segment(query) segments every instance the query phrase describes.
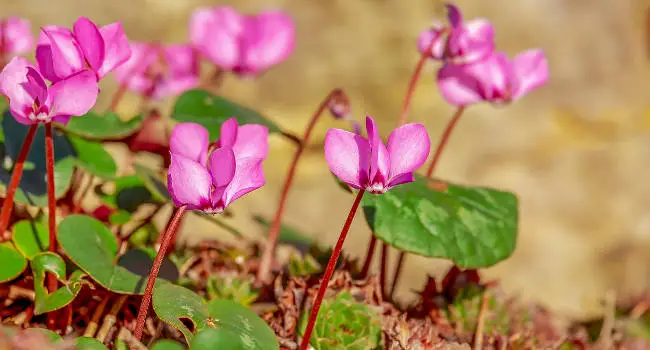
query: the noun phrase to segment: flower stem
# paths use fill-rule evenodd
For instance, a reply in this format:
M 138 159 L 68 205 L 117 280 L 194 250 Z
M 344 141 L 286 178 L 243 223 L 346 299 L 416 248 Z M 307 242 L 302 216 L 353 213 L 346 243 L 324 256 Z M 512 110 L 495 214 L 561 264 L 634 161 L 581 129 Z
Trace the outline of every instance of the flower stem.
M 32 124 L 29 128 L 15 164 L 13 168 L 11 177 L 6 196 L 4 200 L 0 214 L 0 236 L 5 232 L 9 224 L 13 208 L 15 194 L 19 186 L 23 171 L 25 162 L 29 153 L 30 148 L 37 130 L 39 124 Z
M 344 242 L 365 191 L 366 190 L 360 190 L 357 195 L 351 208 L 337 242 L 328 262 L 325 272 L 320 284 L 317 296 L 314 301 L 305 332 L 301 341 L 300 350 L 307 350 L 311 336 L 318 314 L 319 310 L 330 280 L 332 276 L 342 249 Z
M 398 122 L 399 125 L 404 125 L 407 121 L 408 115 L 408 111 L 411 103 L 414 92 L 422 72 L 424 66 L 428 59 L 429 59 L 430 53 L 436 41 L 437 40 L 432 40 L 427 50 L 423 53 L 422 53 L 410 80 L 399 117 Z
M 387 296 L 386 291 L 386 277 L 388 258 L 388 243 L 382 242 L 381 258 L 380 273 L 380 288 L 381 294 L 383 299 L 386 300 Z
M 142 301 L 140 306 L 134 333 L 134 337 L 138 340 L 140 340 L 142 336 L 147 315 L 151 302 L 153 290 L 160 269 L 167 250 L 186 210 L 186 205 L 182 205 L 176 212 L 172 221 L 164 234 L 163 241 L 154 261 L 147 283 Z
M 46 170 L 48 205 L 48 218 L 49 240 L 49 251 L 55 253 L 57 251 L 56 228 L 56 206 L 55 189 L 54 168 L 55 164 L 54 156 L 53 129 L 51 121 L 50 122 L 45 123 L 45 142 Z M 58 288 L 58 282 L 54 274 L 48 273 L 47 276 L 47 287 L 50 293 L 53 293 Z M 51 329 L 54 325 L 56 321 L 54 313 L 48 313 L 48 327 Z
M 281 226 L 281 220 L 284 210 L 286 201 L 297 167 L 298 162 L 304 151 L 315 124 L 328 106 L 332 98 L 337 96 L 343 93 L 339 88 L 331 91 L 321 103 L 313 115 L 306 129 L 303 137 L 297 148 L 295 153 L 285 180 L 275 216 L 268 233 L 267 242 L 262 255 L 257 275 L 257 281 L 262 283 L 267 282 L 270 278 L 271 268 L 278 239 Z
M 426 174 L 429 179 L 432 175 L 443 151 L 454 128 L 465 110 L 465 106 L 459 106 L 448 123 L 439 142 Z M 399 255 L 397 264 L 394 272 L 391 291 L 390 297 L 392 297 L 399 279 L 406 253 L 402 251 Z
M 360 273 L 359 274 L 358 279 L 363 279 L 367 277 L 374 253 L 375 248 L 377 240 L 375 234 L 374 236 L 374 232 L 371 232 L 370 240 L 368 245 L 368 249 L 364 263 Z

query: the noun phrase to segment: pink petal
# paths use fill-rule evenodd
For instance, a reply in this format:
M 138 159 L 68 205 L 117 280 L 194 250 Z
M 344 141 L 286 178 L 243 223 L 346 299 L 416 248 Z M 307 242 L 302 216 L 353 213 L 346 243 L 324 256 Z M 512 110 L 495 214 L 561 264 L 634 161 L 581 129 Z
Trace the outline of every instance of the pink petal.
M 472 73 L 467 66 L 463 66 L 450 64 L 446 64 L 438 70 L 437 81 L 441 94 L 445 100 L 452 104 L 459 106 L 463 106 L 481 102 L 483 99 L 483 94 L 484 90 L 481 82 Z M 474 63 L 475 66 L 483 63 Z
M 170 153 L 181 155 L 200 164 L 206 164 L 209 141 L 209 134 L 207 129 L 201 125 L 196 123 L 179 123 L 173 129 L 170 138 Z
M 142 92 L 143 81 L 149 81 L 148 87 L 151 85 L 150 79 L 145 77 L 144 76 L 149 66 L 155 62 L 158 59 L 155 48 L 151 45 L 138 42 L 132 42 L 130 45 L 131 56 L 127 61 L 115 69 L 115 78 L 119 83 L 139 92 Z
M 460 10 L 455 5 L 451 4 L 446 4 L 445 7 L 447 8 L 448 14 L 447 16 L 449 21 L 453 28 L 454 27 L 460 27 L 462 24 L 463 19 Z
M 74 24 L 73 28 L 74 34 L 79 46 L 85 57 L 85 60 L 93 71 L 97 72 L 103 63 L 105 52 L 104 41 L 98 27 L 91 21 L 87 18 L 81 16 Z
M 233 148 L 237 139 L 238 135 L 238 123 L 236 118 L 232 117 L 223 123 L 220 129 L 220 134 L 219 143 L 220 147 L 229 147 Z
M 450 37 L 448 45 L 452 56 L 450 59 L 457 64 L 467 64 L 476 62 L 487 58 L 494 52 L 494 29 L 491 23 L 486 20 L 480 19 L 476 19 L 469 22 L 463 26 L 462 30 L 456 32 Z
M 241 51 L 240 39 L 244 26 L 244 18 L 232 8 L 224 7 L 217 7 L 212 10 L 212 17 L 207 27 L 194 34 L 195 40 L 201 40 L 198 42 L 193 42 L 198 50 L 216 65 L 226 70 L 230 70 L 240 63 L 241 57 L 240 55 Z M 204 25 L 202 21 L 206 21 L 205 14 L 201 14 L 197 26 Z
M 212 178 L 212 183 L 215 187 L 219 188 L 227 186 L 234 178 L 236 169 L 236 164 L 235 155 L 232 149 L 228 147 L 216 149 L 212 152 L 209 158 L 209 171 Z
M 27 74 L 29 68 L 33 67 L 30 62 L 23 58 L 19 57 L 14 57 L 4 68 L 0 74 L 0 92 L 9 99 L 10 107 L 13 116 L 17 119 L 26 119 L 25 111 L 33 109 L 34 99 L 27 91 L 24 87 L 28 82 Z
M 200 81 L 198 76 L 189 76 L 169 77 L 156 83 L 156 85 L 151 96 L 152 99 L 157 100 L 170 96 L 174 96 L 195 88 L 199 85 Z M 130 86 L 131 89 L 144 93 L 148 92 L 154 82 L 148 79 L 145 85 L 149 88 L 137 88 L 137 82 L 133 82 Z
M 128 61 L 132 54 L 128 39 L 120 22 L 116 22 L 100 28 L 100 32 L 104 43 L 104 51 L 105 53 L 103 62 L 97 73 L 100 79 L 121 65 Z
M 205 7 L 197 9 L 193 12 L 190 18 L 189 25 L 189 33 L 190 41 L 196 48 L 202 45 L 206 39 L 211 28 L 212 22 L 214 18 L 213 9 Z
M 163 51 L 169 73 L 173 76 L 193 75 L 198 76 L 198 59 L 193 48 L 191 46 L 183 44 L 178 44 L 165 47 Z
M 412 173 L 425 163 L 430 151 L 431 143 L 428 133 L 424 125 L 417 123 L 410 123 L 402 126 L 394 130 L 389 137 L 387 147 L 391 162 L 390 167 L 390 185 L 394 186 L 393 181 L 404 181 L 408 179 L 400 178 L 404 176 Z
M 54 65 L 52 61 L 52 49 L 50 45 L 38 45 L 36 49 L 36 59 L 39 70 L 45 78 L 53 82 L 60 80 L 55 71 L 54 70 Z
M 96 76 L 93 71 L 85 70 L 59 81 L 50 87 L 50 95 L 51 99 L 50 114 L 53 116 L 80 116 L 86 114 L 95 104 L 99 91 Z
M 192 160 L 177 154 L 171 154 L 171 162 L 168 172 L 168 189 L 173 201 L 176 206 L 187 205 L 189 210 L 201 210 L 209 207 L 210 203 L 211 178 L 207 169 L 200 164 Z
M 34 40 L 32 35 L 29 21 L 25 19 L 14 17 L 9 17 L 5 19 L 3 29 L 5 31 L 0 34 L 4 36 L 5 44 L 4 51 L 15 54 L 22 54 L 31 50 L 34 44 Z
M 47 35 L 50 42 L 53 66 L 53 69 L 56 75 L 59 79 L 63 79 L 84 69 L 84 58 L 81 50 L 73 38 L 59 31 L 49 31 L 43 29 L 44 33 Z
M 368 135 L 368 139 L 371 149 L 370 177 L 369 181 L 384 183 L 389 179 L 390 173 L 390 160 L 388 152 L 379 135 L 375 121 L 370 116 L 366 116 L 366 128 Z
M 56 32 L 69 38 L 73 39 L 73 34 L 71 30 L 67 28 L 59 26 L 53 25 L 47 25 L 42 27 L 37 40 L 37 45 L 50 45 L 51 41 L 46 33 L 51 33 Z
M 48 99 L 48 88 L 46 83 L 44 79 L 40 73 L 36 69 L 32 67 L 27 67 L 27 74 L 26 76 L 27 80 L 25 83 L 21 84 L 23 88 L 29 94 L 31 99 L 35 101 L 35 104 L 40 105 L 44 105 Z
M 254 73 L 263 71 L 281 62 L 293 53 L 295 45 L 295 25 L 291 17 L 281 12 L 271 11 L 263 12 L 248 24 L 243 35 L 243 43 L 244 61 L 242 65 L 247 71 Z
M 263 186 L 265 183 L 263 168 L 263 159 L 255 158 L 237 158 L 236 170 L 232 180 L 226 188 L 223 194 L 223 199 L 224 208 L 237 199 L 250 192 Z
M 244 158 L 248 157 L 259 158 L 266 158 L 268 154 L 268 128 L 264 126 L 256 124 L 245 124 L 247 125 L 240 126 L 237 131 L 237 138 L 233 147 L 233 149 L 237 158 Z
M 331 171 L 342 181 L 355 188 L 365 188 L 368 184 L 368 178 L 370 170 L 370 162 L 371 150 L 368 140 L 359 135 L 339 129 L 331 129 L 326 133 L 324 150 L 326 161 Z
M 516 56 L 513 61 L 513 65 L 514 73 L 518 82 L 518 88 L 513 93 L 512 99 L 514 100 L 535 89 L 545 84 L 549 78 L 549 72 L 547 59 L 542 50 L 528 50 Z
M 424 53 L 428 50 L 430 46 L 432 41 L 436 41 L 431 48 L 430 55 L 431 58 L 439 60 L 443 58 L 445 47 L 445 37 L 442 32 L 444 28 L 441 24 L 434 23 L 432 28 L 426 30 L 421 33 L 418 39 L 418 49 L 420 53 Z

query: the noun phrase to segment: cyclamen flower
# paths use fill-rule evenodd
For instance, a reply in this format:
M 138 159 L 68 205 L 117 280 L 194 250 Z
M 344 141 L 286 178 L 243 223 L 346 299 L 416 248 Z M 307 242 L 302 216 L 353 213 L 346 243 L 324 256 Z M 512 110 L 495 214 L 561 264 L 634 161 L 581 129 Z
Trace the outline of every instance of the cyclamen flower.
M 91 20 L 81 16 L 74 24 L 72 31 L 66 28 L 57 26 L 47 26 L 42 29 L 36 52 L 36 57 L 40 71 L 48 80 L 55 82 L 83 70 L 89 69 L 96 73 L 97 81 L 128 60 L 131 55 L 128 41 L 120 21 L 98 28 Z
M 0 24 L 0 36 L 2 39 L 0 49 L 1 54 L 12 54 L 16 55 L 25 53 L 31 50 L 34 43 L 31 31 L 30 24 L 28 20 L 15 17 L 9 17 L 2 20 Z
M 120 84 L 132 90 L 155 99 L 160 99 L 171 95 L 175 95 L 197 87 L 199 83 L 199 61 L 191 45 L 177 44 L 165 46 L 138 42 L 131 42 L 132 57 L 115 71 L 116 78 Z
M 426 53 L 433 40 L 433 45 L 429 53 L 431 58 L 451 62 L 457 64 L 461 64 L 472 63 L 483 59 L 491 54 L 494 49 L 494 29 L 491 23 L 484 19 L 474 19 L 467 22 L 463 22 L 462 15 L 459 9 L 455 5 L 447 4 L 449 27 L 438 22 L 434 22 L 431 28 L 422 32 L 419 37 L 418 46 L 420 53 Z
M 188 210 L 199 210 L 209 213 L 220 213 L 231 203 L 240 197 L 264 185 L 265 181 L 262 164 L 268 153 L 268 128 L 262 125 L 250 124 L 239 126 L 235 118 L 231 118 L 222 125 L 220 138 L 216 144 L 217 148 L 208 155 L 210 146 L 208 132 L 203 126 L 193 123 L 181 123 L 174 128 L 170 140 L 171 163 L 168 175 L 168 188 L 176 206 L 187 205 Z
M 511 61 L 505 53 L 497 52 L 484 60 L 473 64 L 465 65 L 457 65 L 447 64 L 438 71 L 438 83 L 442 96 L 449 102 L 455 105 L 463 106 L 485 101 L 498 104 L 511 102 L 546 83 L 549 78 L 549 73 L 547 60 L 542 50 L 529 50 L 518 55 Z
M 213 8 L 203 8 L 194 12 L 190 21 L 190 39 L 195 48 L 222 70 L 231 71 L 241 75 L 248 76 L 256 75 L 285 60 L 294 51 L 295 31 L 295 26 L 293 21 L 287 14 L 276 11 L 263 12 L 255 16 L 245 16 L 228 7 L 217 7 Z
M 71 116 L 80 116 L 86 114 L 95 104 L 99 90 L 95 74 L 91 71 L 85 70 L 74 74 L 48 87 L 44 78 L 39 71 L 35 69 L 31 63 L 24 58 L 14 57 L 0 73 L 0 93 L 9 98 L 10 111 L 18 123 L 25 124 L 47 123 L 51 121 L 67 124 Z
M 427 130 L 422 124 L 414 123 L 404 125 L 394 130 L 389 136 L 387 146 L 382 142 L 379 136 L 375 121 L 367 115 L 366 124 L 368 139 L 354 133 L 339 129 L 331 129 L 327 132 L 325 140 L 325 157 L 330 170 L 341 180 L 356 189 L 364 189 L 368 192 L 378 194 L 383 193 L 395 186 L 414 181 L 413 172 L 421 166 L 427 159 L 430 149 L 430 140 Z

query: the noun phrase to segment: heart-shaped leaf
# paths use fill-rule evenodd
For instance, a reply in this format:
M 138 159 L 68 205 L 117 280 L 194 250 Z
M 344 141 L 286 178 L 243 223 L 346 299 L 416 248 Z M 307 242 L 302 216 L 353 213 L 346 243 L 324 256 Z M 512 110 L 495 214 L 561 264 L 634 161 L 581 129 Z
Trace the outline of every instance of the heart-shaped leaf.
M 39 126 L 26 161 L 30 164 L 30 169 L 24 171 L 15 198 L 15 202 L 41 207 L 47 206 L 47 190 L 46 175 L 44 127 Z M 12 167 L 22 146 L 28 130 L 27 126 L 17 123 L 13 117 L 5 115 L 2 119 L 2 127 L 5 137 L 4 143 L 0 145 L 0 154 L 3 158 L 5 166 L 0 168 L 0 186 L 6 187 L 11 177 L 11 170 L 7 170 L 7 166 Z M 67 138 L 55 130 L 53 136 L 55 159 L 55 195 L 57 199 L 65 195 L 70 186 L 75 163 L 74 151 Z
M 153 307 L 158 317 L 183 333 L 187 342 L 193 344 L 194 334 L 210 328 L 220 328 L 219 339 L 224 342 L 223 349 L 230 349 L 226 344 L 242 344 L 244 349 L 273 350 L 279 349 L 279 344 L 273 330 L 254 312 L 242 305 L 231 300 L 216 299 L 206 304 L 202 298 L 186 288 L 166 283 L 155 287 L 153 295 Z M 212 348 L 221 348 L 221 342 L 217 344 L 213 343 Z M 185 324 L 191 324 L 191 329 Z
M 162 339 L 155 342 L 151 348 L 151 350 L 184 350 L 185 348 L 183 345 L 175 341 L 170 340 L 166 339 Z
M 77 165 L 86 171 L 103 179 L 111 179 L 114 177 L 117 170 L 117 166 L 112 156 L 106 151 L 101 143 L 84 139 L 80 137 L 72 135 L 69 135 L 69 141 L 70 141 L 75 153 Z
M 219 96 L 213 95 L 206 91 L 200 90 L 190 90 L 179 97 L 175 104 L 174 109 L 172 114 L 172 118 L 180 122 L 192 122 L 200 124 L 208 129 L 211 141 L 219 139 L 221 123 L 232 117 L 236 117 L 240 125 L 245 124 L 260 124 L 268 127 L 270 133 L 277 133 L 281 132 L 280 128 L 270 121 L 260 113 Z
M 143 116 L 139 115 L 127 121 L 122 121 L 118 115 L 110 112 L 103 115 L 91 111 L 85 115 L 80 117 L 73 117 L 65 127 L 66 131 L 88 139 L 101 140 L 115 140 L 124 138 L 136 132 L 143 122 Z
M 152 301 L 153 308 L 156 314 L 160 319 L 182 332 L 187 342 L 191 343 L 195 331 L 205 328 L 209 316 L 207 305 L 202 298 L 190 290 L 186 288 L 168 283 L 155 286 Z M 192 329 L 188 328 L 185 323 L 191 324 Z
M 114 234 L 99 221 L 84 215 L 70 215 L 61 222 L 58 231 L 58 240 L 65 254 L 78 266 L 88 274 L 91 278 L 104 287 L 116 293 L 129 294 L 143 294 L 149 274 L 139 275 L 115 263 L 117 259 L 118 246 Z
M 517 197 L 510 193 L 488 188 L 463 186 L 431 181 L 418 176 L 414 182 L 398 186 L 380 195 L 367 194 L 363 199 L 362 204 L 367 222 L 377 237 L 398 249 L 423 256 L 449 259 L 461 268 L 478 268 L 491 266 L 510 256 L 515 249 L 518 220 L 518 204 Z
M 108 348 L 102 343 L 98 340 L 94 338 L 90 337 L 79 337 L 75 339 L 75 350 L 108 350 Z
M 49 250 L 49 235 L 48 228 L 43 224 L 39 222 L 27 220 L 23 220 L 13 225 L 13 232 L 12 239 L 17 249 L 26 257 L 31 260 L 35 255 L 41 252 Z
M 100 193 L 100 197 L 105 204 L 112 208 L 122 210 L 129 213 L 134 213 L 141 204 L 156 202 L 153 198 L 153 195 L 145 185 L 141 177 L 137 175 L 131 175 L 127 176 L 121 176 L 113 180 L 114 190 L 110 193 Z
M 27 260 L 15 247 L 12 242 L 2 242 L 0 245 L 0 283 L 9 281 L 20 275 L 25 269 L 27 265 Z
M 77 296 L 83 285 L 82 277 L 86 276 L 83 271 L 77 270 L 71 274 L 69 280 L 65 283 L 66 271 L 65 263 L 61 257 L 54 253 L 50 252 L 42 252 L 34 256 L 30 263 L 31 268 L 34 275 L 35 306 L 34 311 L 34 315 L 38 315 L 59 309 L 71 303 Z M 64 286 L 49 294 L 44 284 L 46 272 L 52 273 L 60 281 L 64 282 Z
M 231 330 L 224 328 L 206 328 L 197 333 L 190 345 L 191 350 L 211 350 L 217 348 L 221 350 L 231 350 L 250 349 L 244 345 L 241 339 L 237 334 L 233 334 Z

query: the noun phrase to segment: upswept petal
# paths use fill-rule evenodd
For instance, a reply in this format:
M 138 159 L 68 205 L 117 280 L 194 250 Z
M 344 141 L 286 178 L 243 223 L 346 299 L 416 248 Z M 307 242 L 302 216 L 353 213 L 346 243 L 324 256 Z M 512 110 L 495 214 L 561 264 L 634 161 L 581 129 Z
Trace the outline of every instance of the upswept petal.
M 95 105 L 99 90 L 95 73 L 88 70 L 84 70 L 58 82 L 52 85 L 49 90 L 50 98 L 51 102 L 50 113 L 52 117 L 59 116 L 80 116 L 85 114 Z
M 213 12 L 212 8 L 204 7 L 195 10 L 191 15 L 189 23 L 189 33 L 190 41 L 196 48 L 202 46 L 211 28 L 212 22 L 214 18 Z
M 27 81 L 25 83 L 21 84 L 23 89 L 25 90 L 30 97 L 30 99 L 34 100 L 37 105 L 43 105 L 47 102 L 48 98 L 48 88 L 46 83 L 44 79 L 40 73 L 36 69 L 32 67 L 27 67 L 27 73 L 26 77 Z
M 84 69 L 84 63 L 85 65 L 83 54 L 74 38 L 63 32 L 58 30 L 50 31 L 43 29 L 43 31 L 49 39 L 51 48 L 53 69 L 58 79 L 63 79 Z
M 143 92 L 143 86 L 149 86 L 152 84 L 145 84 L 141 81 L 150 79 L 145 79 L 144 74 L 150 65 L 154 63 L 157 59 L 156 48 L 149 44 L 138 42 L 131 42 L 130 45 L 131 56 L 126 62 L 115 69 L 115 78 L 119 83 L 139 92 Z
M 220 129 L 220 134 L 219 143 L 220 147 L 232 147 L 233 149 L 238 137 L 238 128 L 239 130 L 238 122 L 236 118 L 232 117 L 223 123 Z
M 198 163 L 205 166 L 207 161 L 209 142 L 209 134 L 207 129 L 201 125 L 196 123 L 187 122 L 178 124 L 172 130 L 170 138 L 170 153 L 181 155 Z
M 28 81 L 27 76 L 28 68 L 32 67 L 31 63 L 22 57 L 14 57 L 4 68 L 0 74 L 0 92 L 9 99 L 11 111 L 15 118 L 20 118 L 24 119 L 28 116 L 24 115 L 26 109 L 31 108 L 34 101 L 32 96 L 25 90 L 24 86 Z
M 209 160 L 209 171 L 212 178 L 212 184 L 217 188 L 226 187 L 234 178 L 236 170 L 236 161 L 234 151 L 229 147 L 215 149 L 210 155 Z
M 458 7 L 452 4 L 446 4 L 445 6 L 447 10 L 447 16 L 450 23 L 452 27 L 459 27 L 463 24 L 463 20 L 462 15 Z
M 390 176 L 390 158 L 387 150 L 379 135 L 375 121 L 370 116 L 366 116 L 366 128 L 368 135 L 368 139 L 371 149 L 371 156 L 369 180 L 371 182 L 387 183 Z
M 240 38 L 244 29 L 244 17 L 231 8 L 227 7 L 217 7 L 212 10 L 212 20 L 208 28 L 209 32 L 203 38 L 197 47 L 202 53 L 216 65 L 224 69 L 229 70 L 235 67 L 241 61 L 241 51 Z
M 426 30 L 421 33 L 418 38 L 418 49 L 420 53 L 424 54 L 427 50 L 432 41 L 435 41 L 429 53 L 430 57 L 434 59 L 441 60 L 443 56 L 445 48 L 445 36 L 443 35 L 443 31 L 444 27 L 440 24 L 434 22 L 432 28 Z
M 426 128 L 421 123 L 411 123 L 402 126 L 394 130 L 390 135 L 388 139 L 387 147 L 390 159 L 390 185 L 394 186 L 393 181 L 401 181 L 400 177 L 411 174 L 421 166 L 426 160 L 430 152 L 431 142 Z
M 184 44 L 176 44 L 167 46 L 162 50 L 167 64 L 167 69 L 172 76 L 198 75 L 198 65 L 199 63 L 194 50 L 191 46 Z
M 514 100 L 535 89 L 545 84 L 549 78 L 549 72 L 547 59 L 542 50 L 534 49 L 536 50 L 529 50 L 521 53 L 515 57 L 512 63 L 515 77 L 518 82 L 517 90 L 513 90 L 512 100 Z
M 36 59 L 39 70 L 44 77 L 50 81 L 53 82 L 60 80 L 56 74 L 54 70 L 54 65 L 52 61 L 52 49 L 50 45 L 38 45 L 36 49 Z
M 327 133 L 325 139 L 324 151 L 327 164 L 331 171 L 342 181 L 357 189 L 365 188 L 368 184 L 368 178 L 370 170 L 370 159 L 371 149 L 368 140 L 359 135 L 339 129 L 330 129 Z
M 197 87 L 200 82 L 198 76 L 186 75 L 187 76 L 169 77 L 160 81 L 156 81 L 151 96 L 152 100 L 158 100 L 170 96 L 177 95 Z M 132 90 L 144 93 L 151 91 L 154 81 L 143 77 L 143 78 L 138 81 L 132 81 L 130 85 L 129 85 Z M 139 81 L 145 83 L 143 87 L 138 86 Z
M 100 79 L 121 65 L 128 61 L 132 54 L 128 39 L 120 22 L 116 22 L 100 28 L 100 32 L 104 42 L 104 51 L 105 53 L 103 62 L 97 73 Z
M 245 158 L 249 157 L 258 158 L 266 158 L 268 154 L 268 128 L 265 126 L 257 124 L 246 124 L 238 127 L 236 140 L 234 144 L 233 149 L 237 158 Z
M 81 17 L 74 23 L 73 28 L 74 35 L 79 45 L 79 47 L 83 53 L 86 61 L 92 70 L 96 72 L 99 70 L 104 60 L 105 52 L 104 40 L 103 39 L 99 29 L 92 21 L 85 17 Z
M 453 105 L 464 106 L 480 102 L 484 99 L 484 89 L 483 84 L 466 65 L 446 64 L 438 70 L 437 77 L 437 84 L 444 99 Z M 481 61 L 470 65 L 485 65 Z M 474 67 L 477 69 L 482 67 Z
M 240 197 L 252 191 L 261 187 L 265 184 L 265 179 L 263 169 L 263 159 L 255 158 L 237 158 L 236 170 L 233 178 L 224 191 L 222 201 L 223 199 L 224 208 Z
M 284 60 L 293 53 L 295 46 L 295 25 L 293 19 L 285 13 L 277 11 L 267 11 L 260 14 L 250 21 L 243 35 L 242 42 L 244 54 L 242 67 L 247 70 L 253 73 L 263 71 Z
M 205 167 L 198 163 L 181 155 L 171 153 L 171 162 L 168 172 L 168 189 L 175 205 L 177 206 L 186 205 L 189 210 L 200 210 L 210 207 L 211 176 Z
M 470 64 L 487 58 L 493 53 L 495 45 L 494 42 L 494 29 L 492 24 L 486 20 L 482 19 L 474 19 L 463 26 L 462 31 L 459 35 L 450 37 L 449 42 L 450 49 L 457 57 L 451 57 L 455 64 Z

